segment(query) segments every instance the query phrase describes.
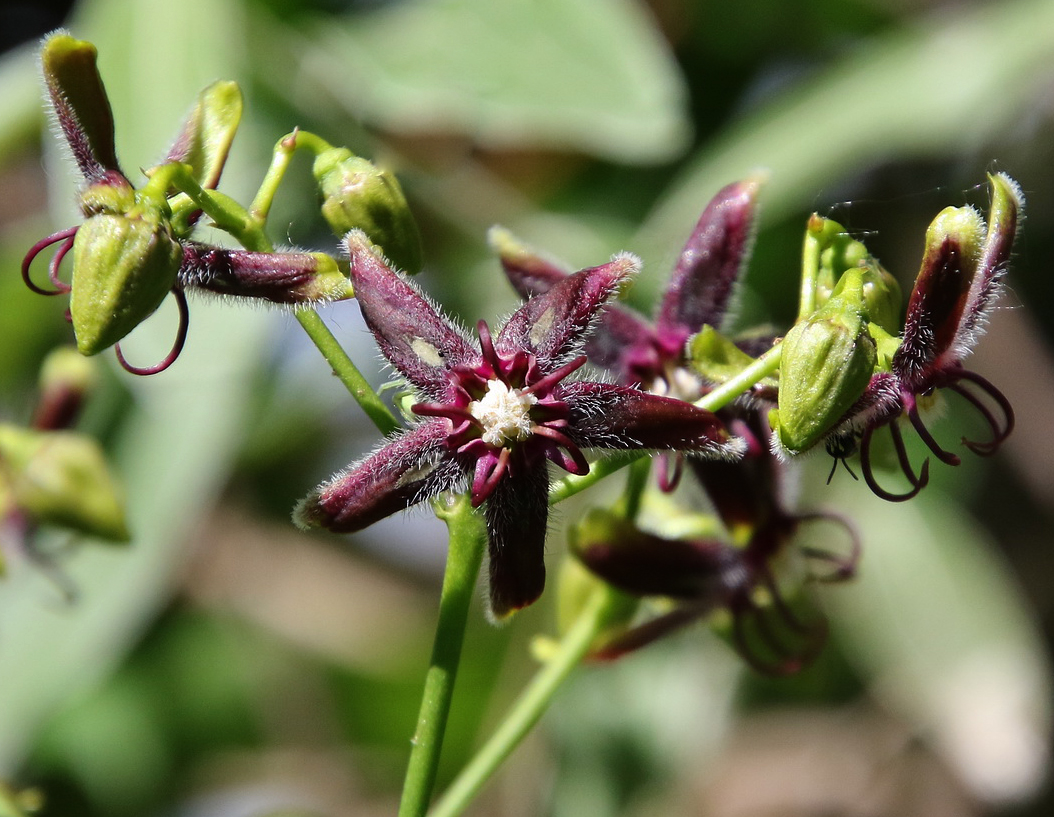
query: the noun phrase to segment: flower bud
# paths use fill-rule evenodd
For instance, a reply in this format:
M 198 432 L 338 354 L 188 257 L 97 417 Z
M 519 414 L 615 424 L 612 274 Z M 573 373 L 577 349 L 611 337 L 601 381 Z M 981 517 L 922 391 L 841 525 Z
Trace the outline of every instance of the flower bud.
M 98 373 L 95 362 L 85 358 L 72 346 L 61 346 L 50 352 L 42 364 L 39 381 L 40 395 L 34 414 L 32 425 L 37 430 L 56 430 L 68 428 L 73 425 L 87 395 L 98 383 Z
M 167 222 L 157 208 L 144 207 L 126 215 L 100 214 L 90 217 L 78 230 L 74 241 L 72 287 L 70 309 L 78 350 L 85 355 L 96 354 L 119 341 L 156 309 L 175 283 L 183 254 L 181 245 L 173 238 Z
M 778 408 L 771 413 L 770 420 L 784 448 L 791 453 L 799 453 L 810 448 L 832 429 L 864 392 L 874 371 L 877 356 L 875 343 L 869 333 L 864 298 L 864 273 L 860 267 L 845 272 L 836 290 L 824 306 L 790 329 L 783 341 L 778 392 Z
M 63 527 L 82 533 L 116 541 L 127 541 L 129 537 L 121 499 L 100 447 L 92 438 L 73 432 L 42 432 L 0 424 L 0 459 L 4 465 L 0 477 L 6 479 L 15 505 L 35 522 Z
M 412 274 L 419 272 L 422 263 L 420 239 L 417 227 L 398 181 L 393 174 L 342 148 L 329 148 L 316 155 L 312 171 L 322 194 L 322 215 L 338 238 L 355 229 L 361 229 L 396 267 Z
M 216 81 L 201 92 L 180 133 L 169 152 L 167 159 L 189 165 L 194 178 L 203 188 L 210 189 L 215 187 L 218 182 L 242 115 L 242 93 L 234 81 Z

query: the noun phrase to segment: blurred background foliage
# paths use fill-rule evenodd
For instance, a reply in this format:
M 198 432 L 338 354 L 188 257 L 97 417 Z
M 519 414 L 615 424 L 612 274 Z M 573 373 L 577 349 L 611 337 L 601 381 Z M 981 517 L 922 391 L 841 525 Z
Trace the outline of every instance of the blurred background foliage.
M 75 3 L 5 3 L 0 10 L 0 261 L 0 417 L 24 420 L 43 353 L 71 336 L 60 304 L 28 293 L 16 272 L 21 255 L 38 237 L 74 222 L 72 166 L 59 156 L 42 115 L 34 51 L 40 34 L 60 24 L 96 44 L 116 115 L 118 151 L 126 170 L 158 160 L 200 88 L 217 77 L 238 80 L 247 95 L 246 115 L 221 190 L 248 200 L 278 137 L 298 125 L 397 169 L 423 229 L 427 262 L 422 284 L 468 322 L 515 306 L 483 239 L 495 222 L 581 267 L 623 248 L 643 255 L 646 271 L 628 297 L 646 309 L 707 198 L 725 183 L 764 168 L 770 173 L 740 321 L 784 326 L 794 313 L 801 230 L 813 209 L 847 223 L 909 288 L 929 220 L 945 204 L 985 203 L 984 172 L 1001 168 L 1021 181 L 1030 205 L 1008 292 L 972 362 L 1015 402 L 1019 429 L 997 458 L 935 468 L 932 486 L 905 507 L 883 504 L 841 473 L 828 488 L 825 456 L 802 464 L 802 504 L 837 508 L 856 519 L 867 541 L 859 581 L 819 592 L 834 635 L 816 665 L 788 681 L 751 675 L 715 636 L 697 628 L 612 666 L 585 668 L 476 806 L 473 815 L 1050 815 L 1054 802 L 1049 786 L 1054 569 L 1049 531 L 1054 509 L 1054 458 L 1047 400 L 1054 397 L 1054 280 L 1047 269 L 1054 232 L 1054 1 L 688 0 L 183 0 L 85 0 Z M 127 488 L 135 541 L 123 547 L 53 541 L 80 596 L 70 605 L 36 568 L 14 557 L 0 588 L 0 779 L 45 792 L 44 815 L 224 817 L 393 814 L 430 642 L 445 535 L 425 511 L 388 521 L 357 537 L 304 537 L 287 522 L 291 504 L 317 482 L 375 444 L 375 435 L 287 314 L 199 300 L 186 353 L 170 372 L 143 381 L 112 370 L 82 425 L 105 440 Z M 441 775 L 447 781 L 533 670 L 529 639 L 552 630 L 551 594 L 500 631 L 473 617 Z M 306 162 L 295 162 L 272 217 L 277 242 L 335 250 L 316 211 Z M 378 384 L 384 381 L 353 303 L 325 309 L 324 317 Z M 137 363 L 161 356 L 176 322 L 166 306 L 124 344 Z M 937 430 L 948 441 L 964 433 L 953 409 Z M 548 551 L 554 569 L 564 546 L 557 528 Z M 568 520 L 603 489 L 558 514 Z

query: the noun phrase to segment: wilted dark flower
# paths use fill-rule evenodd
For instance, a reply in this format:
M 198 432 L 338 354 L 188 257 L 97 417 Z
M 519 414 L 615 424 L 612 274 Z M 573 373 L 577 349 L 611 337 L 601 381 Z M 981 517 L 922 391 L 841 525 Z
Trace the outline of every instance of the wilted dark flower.
M 960 457 L 940 446 L 921 419 L 920 409 L 938 389 L 950 389 L 971 404 L 990 427 L 993 436 L 987 441 L 962 440 L 968 449 L 983 456 L 993 454 L 1014 429 L 1014 414 L 1008 399 L 984 377 L 963 367 L 962 362 L 975 345 L 1003 284 L 1024 200 L 1018 184 L 1002 173 L 991 176 L 992 196 L 988 225 L 972 207 L 945 208 L 927 229 L 924 258 L 908 306 L 902 341 L 891 360 L 891 370 L 874 373 L 863 395 L 829 434 L 828 444 L 846 450 L 850 441 L 859 438 L 862 471 L 867 484 L 879 497 L 896 502 L 914 497 L 928 482 L 928 459 L 917 475 L 909 462 L 899 425 L 899 419 L 905 416 L 931 452 L 946 464 L 959 465 Z M 884 426 L 890 429 L 900 468 L 912 486 L 906 493 L 892 494 L 877 483 L 871 464 L 871 446 L 874 432 Z M 984 400 L 985 395 L 995 405 L 1000 416 Z
M 734 428 L 752 443 L 741 460 L 730 462 L 690 458 L 691 467 L 710 498 L 725 534 L 677 540 L 649 533 L 607 512 L 595 511 L 580 524 L 571 540 L 573 552 L 593 573 L 620 590 L 638 596 L 656 596 L 672 599 L 673 608 L 621 632 L 598 648 L 597 657 L 612 658 L 641 647 L 685 625 L 724 609 L 731 617 L 730 637 L 738 653 L 757 671 L 778 675 L 793 673 L 814 659 L 826 639 L 826 622 L 818 612 L 804 619 L 782 590 L 778 572 L 792 556 L 806 565 L 806 580 L 832 582 L 853 577 L 861 548 L 855 532 L 843 518 L 830 513 L 792 513 L 781 503 L 779 480 L 783 465 L 769 450 L 765 426 L 759 412 L 748 428 Z M 805 523 L 827 521 L 843 526 L 850 536 L 846 553 L 836 553 L 795 541 Z
M 638 270 L 639 261 L 631 255 L 618 255 L 609 263 L 570 275 L 519 308 L 494 337 L 485 322 L 478 323 L 478 345 L 441 313 L 410 283 L 392 270 L 361 231 L 351 231 L 347 239 L 351 260 L 351 278 L 365 319 L 384 356 L 424 398 L 411 409 L 425 419 L 317 489 L 298 505 L 294 518 L 301 527 L 324 527 L 337 532 L 355 532 L 382 518 L 469 480 L 473 505 L 484 504 L 489 534 L 491 608 L 498 618 L 535 601 L 545 584 L 543 555 L 548 509 L 548 460 L 576 475 L 589 470 L 582 449 L 679 449 L 730 457 L 735 447 L 716 415 L 683 402 L 608 383 L 568 379 L 586 361 L 581 349 L 598 313 L 624 279 Z

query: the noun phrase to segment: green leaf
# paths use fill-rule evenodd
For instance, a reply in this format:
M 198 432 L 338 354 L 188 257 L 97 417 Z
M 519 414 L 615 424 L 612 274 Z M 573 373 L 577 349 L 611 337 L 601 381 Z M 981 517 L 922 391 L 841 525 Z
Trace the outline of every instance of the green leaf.
M 844 60 L 771 99 L 769 103 L 728 126 L 723 133 L 703 147 L 653 211 L 630 246 L 648 262 L 682 243 L 704 204 L 723 185 L 764 168 L 771 172 L 762 195 L 763 216 L 775 222 L 796 207 L 807 207 L 825 187 L 878 162 L 898 158 L 954 155 L 973 151 L 1032 111 L 1044 92 L 1042 81 L 1054 59 L 1054 5 L 1047 0 L 1015 0 L 1001 3 L 980 4 L 953 17 L 941 16 L 859 45 Z
M 501 0 L 420 0 L 392 5 L 373 14 L 350 17 L 344 25 L 327 19 L 310 30 L 301 69 L 353 114 L 388 130 L 463 133 L 491 148 L 543 147 L 582 151 L 625 162 L 652 162 L 672 158 L 685 148 L 690 129 L 686 115 L 686 90 L 666 45 L 641 4 L 625 0 Z

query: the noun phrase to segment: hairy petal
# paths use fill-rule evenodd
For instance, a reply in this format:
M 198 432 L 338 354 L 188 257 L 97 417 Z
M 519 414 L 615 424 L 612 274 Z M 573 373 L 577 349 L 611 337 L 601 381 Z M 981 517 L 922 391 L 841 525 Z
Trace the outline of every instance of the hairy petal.
M 978 268 L 984 224 L 979 214 L 971 208 L 949 208 L 941 212 L 927 230 L 925 254 L 908 305 L 902 343 L 892 359 L 893 371 L 914 389 L 930 381 L 936 369 L 943 368 L 965 352 L 955 346 Z
M 480 359 L 480 354 L 464 334 L 427 299 L 417 288 L 392 270 L 362 230 L 352 230 L 346 237 L 351 263 L 350 275 L 362 313 L 384 356 L 412 384 L 434 399 L 442 399 L 448 388 L 447 372 L 453 365 L 471 365 Z
M 96 64 L 97 50 L 91 43 L 75 39 L 60 29 L 45 40 L 41 50 L 41 58 L 44 80 L 57 123 L 64 135 L 82 175 L 90 182 L 103 182 L 115 177 L 123 179 L 116 157 L 114 138 L 114 124 L 111 107 Z
M 707 324 L 719 328 L 748 255 L 753 233 L 754 217 L 759 186 L 757 181 L 749 180 L 726 185 L 707 205 L 680 255 L 657 316 L 657 331 L 660 337 L 674 336 L 681 342 Z
M 341 534 L 359 531 L 380 520 L 453 486 L 463 475 L 461 468 L 446 455 L 444 444 L 448 429 L 448 421 L 440 419 L 424 423 L 391 439 L 386 445 L 321 485 L 298 504 L 293 514 L 294 522 L 303 529 L 322 527 Z
M 620 254 L 607 264 L 577 272 L 558 282 L 545 293 L 530 299 L 512 315 L 501 331 L 495 345 L 499 354 L 507 355 L 522 351 L 535 354 L 541 371 L 547 372 L 556 368 L 578 353 L 602 306 L 613 295 L 622 281 L 639 270 L 640 260 L 629 254 Z
M 965 315 L 957 337 L 957 343 L 968 347 L 976 341 L 976 336 L 999 293 L 1001 283 L 1007 271 L 1013 243 L 1023 214 L 1024 197 L 1019 185 L 1003 172 L 989 177 L 992 188 L 992 197 L 989 215 L 988 229 L 977 274 L 972 286 Z
M 619 449 L 655 449 L 705 452 L 730 458 L 739 454 L 739 445 L 730 436 L 721 421 L 714 413 L 680 400 L 651 394 L 631 387 L 615 386 L 605 383 L 580 381 L 566 384 L 560 394 L 570 411 L 568 435 L 580 447 Z
M 521 460 L 496 484 L 486 503 L 485 513 L 489 535 L 489 595 L 492 616 L 499 620 L 532 603 L 541 595 L 545 581 L 544 549 L 548 511 L 548 473 L 543 460 L 529 465 Z

